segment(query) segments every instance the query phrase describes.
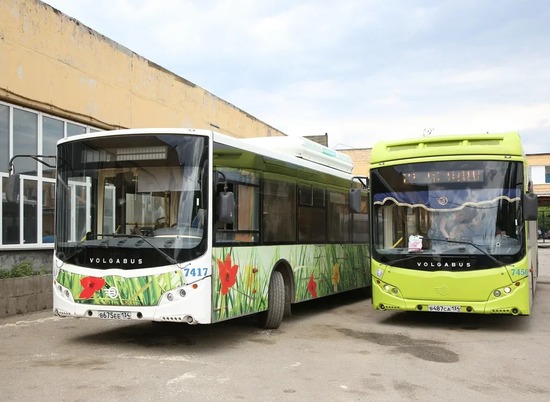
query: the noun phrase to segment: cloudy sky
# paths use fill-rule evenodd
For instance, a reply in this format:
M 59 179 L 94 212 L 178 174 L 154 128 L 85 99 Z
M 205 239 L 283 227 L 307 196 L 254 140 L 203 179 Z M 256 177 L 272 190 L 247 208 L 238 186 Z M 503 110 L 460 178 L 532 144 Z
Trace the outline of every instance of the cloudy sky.
M 401 139 L 425 135 L 519 131 L 527 153 L 550 152 L 550 8 L 546 0 L 332 0 L 66 0 L 45 0 L 48 4 L 135 52 L 199 86 L 289 135 L 317 135 L 328 133 L 330 147 L 359 148 L 371 147 L 378 139 Z

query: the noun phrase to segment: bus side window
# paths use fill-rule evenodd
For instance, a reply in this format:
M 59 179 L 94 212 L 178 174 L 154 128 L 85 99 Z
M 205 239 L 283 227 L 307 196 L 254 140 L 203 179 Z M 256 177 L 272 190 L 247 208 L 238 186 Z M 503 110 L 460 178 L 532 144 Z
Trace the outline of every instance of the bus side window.
M 215 234 L 217 242 L 235 242 L 244 243 L 257 242 L 259 239 L 259 187 L 250 185 L 229 183 L 227 191 L 234 191 L 235 201 L 236 205 L 234 222 L 231 224 L 227 224 L 217 221 L 215 225 Z
M 278 242 L 283 243 L 294 242 L 296 239 L 296 187 L 295 182 L 278 180 L 265 180 L 264 183 L 262 199 L 263 205 L 263 234 L 263 241 L 269 243 L 274 243 Z

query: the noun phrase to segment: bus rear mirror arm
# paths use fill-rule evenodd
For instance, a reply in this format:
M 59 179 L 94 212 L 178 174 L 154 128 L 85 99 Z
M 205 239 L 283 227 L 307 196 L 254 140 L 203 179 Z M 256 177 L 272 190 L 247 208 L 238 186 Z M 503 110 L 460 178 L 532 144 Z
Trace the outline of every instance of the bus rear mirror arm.
M 234 211 L 235 205 L 234 196 L 233 192 L 228 192 L 224 191 L 218 195 L 218 221 L 225 224 L 232 224 L 234 221 Z
M 56 164 L 51 164 L 42 159 L 56 159 L 56 155 L 16 155 L 9 159 L 8 167 L 8 171 L 9 175 L 7 180 L 5 194 L 6 192 L 6 200 L 10 203 L 15 203 L 18 201 L 20 192 L 20 174 L 15 173 L 14 159 L 21 157 L 27 157 L 35 160 L 43 164 L 48 167 L 52 168 L 56 168 Z
M 538 196 L 534 193 L 524 193 L 522 199 L 523 197 L 523 217 L 525 221 L 536 221 L 538 218 Z
M 351 187 L 349 193 L 349 207 L 352 213 L 361 213 L 361 203 L 362 195 L 361 190 L 368 189 L 369 179 L 366 177 L 354 176 L 351 180 Z M 353 182 L 359 182 L 361 185 L 361 188 L 353 187 Z
M 220 223 L 227 224 L 232 224 L 234 221 L 234 207 L 235 209 L 234 193 L 227 190 L 228 188 L 226 176 L 222 172 L 218 171 L 214 171 L 215 174 L 214 179 L 214 187 L 217 192 L 217 184 L 223 184 L 223 192 L 218 193 L 217 218 Z M 220 183 L 220 176 L 222 180 Z

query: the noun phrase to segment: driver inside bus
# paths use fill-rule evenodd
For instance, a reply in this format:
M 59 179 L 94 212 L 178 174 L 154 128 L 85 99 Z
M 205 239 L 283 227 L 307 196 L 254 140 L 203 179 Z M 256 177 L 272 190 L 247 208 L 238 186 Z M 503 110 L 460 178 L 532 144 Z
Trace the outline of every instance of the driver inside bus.
M 153 212 L 153 220 L 155 229 L 157 229 L 162 228 L 166 226 L 166 220 L 165 211 L 163 205 L 163 201 L 164 200 L 160 199 L 161 200 L 155 199 L 155 204 L 156 208 Z
M 454 240 L 473 240 L 481 226 L 481 220 L 476 216 L 475 211 L 463 208 L 463 209 L 453 212 L 451 212 L 442 218 L 439 224 L 439 229 L 443 238 Z

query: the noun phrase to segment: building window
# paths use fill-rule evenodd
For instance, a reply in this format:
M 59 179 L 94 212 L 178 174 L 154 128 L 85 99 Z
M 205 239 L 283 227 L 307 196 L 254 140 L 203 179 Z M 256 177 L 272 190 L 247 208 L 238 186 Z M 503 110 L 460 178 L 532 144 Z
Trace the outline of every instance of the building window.
M 71 123 L 68 123 L 67 126 L 67 136 L 70 136 L 82 134 L 86 133 L 86 127 L 84 126 L 79 125 Z
M 29 248 L 51 246 L 54 238 L 55 174 L 55 169 L 38 163 L 33 158 L 18 158 L 14 160 L 15 172 L 21 174 L 20 183 L 20 200 L 16 203 L 7 203 L 5 195 L 6 182 L 8 175 L 8 161 L 15 155 L 56 155 L 56 142 L 67 136 L 99 131 L 97 128 L 91 127 L 6 103 L 0 101 L 0 190 L 2 194 L 0 233 L 0 245 L 4 246 Z M 48 163 L 55 164 L 55 159 L 48 159 Z
M 545 166 L 545 183 L 550 183 L 550 166 Z
M 37 154 L 38 126 L 38 115 L 35 113 L 20 109 L 14 107 L 13 114 L 13 155 L 33 155 Z M 37 162 L 30 158 L 18 158 L 14 163 L 16 168 L 16 172 L 31 175 L 37 175 Z
M 56 155 L 56 144 L 58 140 L 64 138 L 64 124 L 63 120 L 55 119 L 44 115 L 42 123 L 42 155 Z M 43 177 L 55 178 L 55 169 L 46 166 L 42 166 Z
M 53 239 L 54 231 L 54 216 L 55 194 L 55 184 L 52 180 L 52 182 L 44 182 L 42 190 L 42 239 L 43 243 L 52 243 L 54 238 Z
M 9 154 L 9 110 L 8 106 L 0 104 L 0 171 L 8 171 Z

